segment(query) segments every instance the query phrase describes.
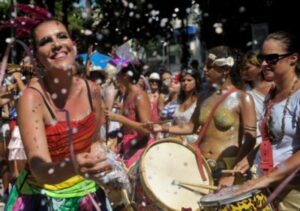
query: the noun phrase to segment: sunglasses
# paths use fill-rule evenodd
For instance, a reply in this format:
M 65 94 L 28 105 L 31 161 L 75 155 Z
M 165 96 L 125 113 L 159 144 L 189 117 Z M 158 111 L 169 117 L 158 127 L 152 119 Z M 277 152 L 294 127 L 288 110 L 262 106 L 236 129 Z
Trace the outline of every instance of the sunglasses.
M 151 79 L 148 81 L 151 83 L 159 83 L 160 81 L 161 80 Z
M 274 54 L 262 55 L 258 55 L 257 58 L 260 63 L 262 63 L 264 60 L 267 64 L 271 65 L 274 65 L 280 60 L 284 58 L 293 54 L 294 53 L 287 53 L 285 54 Z

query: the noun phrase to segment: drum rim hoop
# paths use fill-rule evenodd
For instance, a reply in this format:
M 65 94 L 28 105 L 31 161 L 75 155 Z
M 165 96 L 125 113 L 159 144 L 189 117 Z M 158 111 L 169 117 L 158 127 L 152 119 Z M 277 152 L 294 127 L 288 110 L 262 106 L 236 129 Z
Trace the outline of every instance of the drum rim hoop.
M 181 139 L 177 137 L 170 137 L 162 139 L 156 141 L 147 147 L 142 154 L 142 155 L 140 159 L 139 166 L 140 171 L 139 172 L 139 176 L 140 182 L 143 188 L 143 190 L 146 194 L 153 202 L 158 204 L 158 207 L 164 210 L 173 211 L 178 211 L 168 206 L 165 203 L 155 196 L 155 194 L 149 189 L 145 187 L 147 187 L 147 183 L 143 178 L 144 166 L 142 161 L 146 155 L 146 154 L 149 150 L 151 148 L 155 145 L 166 142 L 172 142 L 183 146 L 189 149 L 195 154 L 195 150 L 194 150 L 192 145 L 188 144 L 183 144 Z M 203 164 L 207 170 L 208 175 L 209 185 L 212 185 L 213 181 L 211 169 L 206 161 L 202 155 L 203 160 Z M 200 208 L 196 210 L 196 211 L 200 211 Z
M 238 202 L 242 200 L 246 199 L 254 195 L 256 195 L 264 192 L 258 189 L 254 189 L 256 190 L 249 191 L 238 196 L 234 197 L 232 197 L 225 199 L 213 201 L 207 202 L 209 201 L 201 201 L 203 200 L 201 197 L 200 202 L 200 204 L 207 207 L 214 206 L 224 205 L 229 204 L 234 202 Z

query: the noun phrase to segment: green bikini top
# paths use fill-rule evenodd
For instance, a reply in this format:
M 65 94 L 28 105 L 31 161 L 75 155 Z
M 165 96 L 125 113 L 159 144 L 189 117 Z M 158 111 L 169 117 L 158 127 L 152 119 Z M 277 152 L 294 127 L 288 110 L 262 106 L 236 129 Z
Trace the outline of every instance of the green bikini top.
M 220 106 L 216 111 L 213 117 L 213 120 L 217 128 L 219 128 L 223 130 L 227 130 L 231 128 L 234 124 L 237 118 L 236 117 L 235 113 L 231 110 L 228 109 L 223 106 Z M 208 106 L 204 106 L 201 110 L 199 119 L 200 125 L 204 125 L 210 113 L 212 108 Z

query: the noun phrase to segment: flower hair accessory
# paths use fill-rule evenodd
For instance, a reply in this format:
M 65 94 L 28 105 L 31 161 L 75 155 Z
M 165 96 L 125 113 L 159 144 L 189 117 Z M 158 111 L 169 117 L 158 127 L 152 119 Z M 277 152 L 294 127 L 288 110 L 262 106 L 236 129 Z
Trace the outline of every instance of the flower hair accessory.
M 219 67 L 226 66 L 233 67 L 234 63 L 234 61 L 233 57 L 230 56 L 225 58 L 225 57 L 220 58 L 216 59 L 217 57 L 217 56 L 211 53 L 208 56 L 209 59 L 213 61 L 212 64 L 213 65 L 215 65 Z

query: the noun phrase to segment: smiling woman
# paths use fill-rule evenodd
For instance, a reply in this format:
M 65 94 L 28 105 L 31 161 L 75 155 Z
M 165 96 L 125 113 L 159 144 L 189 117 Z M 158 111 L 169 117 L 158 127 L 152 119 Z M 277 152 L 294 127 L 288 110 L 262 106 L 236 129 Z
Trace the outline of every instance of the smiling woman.
M 28 161 L 28 166 L 20 175 L 9 197 L 6 210 L 82 210 L 107 210 L 105 194 L 98 184 L 103 176 L 110 171 L 111 165 L 106 161 L 106 157 L 96 150 L 100 140 L 99 133 L 103 115 L 101 108 L 100 90 L 96 85 L 72 75 L 72 69 L 76 55 L 76 47 L 63 24 L 55 20 L 48 20 L 39 24 L 33 29 L 32 36 L 35 55 L 42 77 L 32 79 L 20 98 L 17 106 L 19 126 Z

